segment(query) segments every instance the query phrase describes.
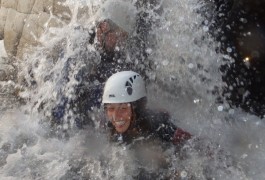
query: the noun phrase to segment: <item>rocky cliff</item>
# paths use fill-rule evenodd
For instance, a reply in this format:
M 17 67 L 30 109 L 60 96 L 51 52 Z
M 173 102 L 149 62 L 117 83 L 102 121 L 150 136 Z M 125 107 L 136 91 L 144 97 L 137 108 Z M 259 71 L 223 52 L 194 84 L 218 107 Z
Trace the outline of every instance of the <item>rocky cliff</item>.
M 39 39 L 45 30 L 46 30 L 50 27 L 59 27 L 70 22 L 71 18 L 71 12 L 68 6 L 64 5 L 65 0 L 0 0 L 0 42 L 4 44 L 5 54 L 3 48 L 0 52 L 0 99 L 1 103 L 0 110 L 8 109 L 14 106 L 18 100 L 17 94 L 20 88 L 16 86 L 17 79 L 16 74 L 16 61 L 23 59 L 24 52 L 30 52 L 30 47 L 39 45 Z
M 69 22 L 71 17 L 71 12 L 68 7 L 63 4 L 65 0 L 0 0 L 0 40 L 4 40 L 5 49 L 9 57 L 17 57 L 18 59 L 22 58 L 24 52 L 29 49 L 30 46 L 35 46 L 39 44 L 38 39 L 45 30 L 50 27 L 56 27 L 60 26 L 64 23 Z

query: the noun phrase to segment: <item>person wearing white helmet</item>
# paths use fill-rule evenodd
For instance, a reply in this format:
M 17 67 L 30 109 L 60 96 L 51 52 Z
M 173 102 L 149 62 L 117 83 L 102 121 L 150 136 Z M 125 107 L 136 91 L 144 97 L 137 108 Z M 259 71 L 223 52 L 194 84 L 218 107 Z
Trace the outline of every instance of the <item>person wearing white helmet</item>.
M 147 98 L 147 94 L 144 80 L 138 73 L 131 71 L 123 71 L 113 74 L 106 82 L 102 98 L 102 102 L 104 105 L 104 109 L 106 117 L 108 120 L 107 124 L 110 130 L 111 135 L 111 139 L 115 141 L 122 141 L 126 143 L 131 143 L 135 140 L 141 137 L 158 138 L 163 141 L 171 142 L 177 145 L 181 145 L 187 140 L 191 138 L 191 134 L 181 129 L 176 127 L 173 123 L 169 121 L 169 114 L 165 112 L 155 112 L 146 108 Z
M 76 31 L 87 31 L 90 35 L 88 43 L 95 45 L 96 49 L 100 55 L 100 63 L 93 64 L 90 62 L 80 70 L 76 77 L 77 81 L 83 80 L 76 88 L 76 100 L 70 100 L 66 97 L 60 97 L 59 103 L 52 110 L 53 121 L 61 123 L 63 120 L 66 113 L 66 107 L 69 106 L 73 109 L 75 121 L 78 127 L 83 128 L 83 126 L 93 124 L 93 121 L 88 118 L 92 109 L 99 108 L 101 95 L 103 90 L 102 85 L 110 75 L 118 71 L 123 70 L 130 69 L 134 67 L 133 63 L 126 62 L 125 52 L 127 40 L 132 34 L 135 27 L 137 11 L 135 6 L 128 0 L 107 0 L 100 8 L 96 14 L 95 13 L 96 26 L 89 30 L 80 26 L 76 27 Z M 84 48 L 83 57 L 87 59 L 87 51 L 85 47 Z M 91 85 L 97 82 L 95 87 Z M 90 60 L 89 57 L 85 62 Z M 66 67 L 67 71 L 70 68 Z M 66 75 L 69 72 L 65 72 Z M 87 84 L 90 84 L 89 88 Z
M 100 101 L 103 90 L 103 84 L 110 75 L 116 72 L 130 69 L 140 71 L 146 80 L 148 78 L 147 74 L 151 66 L 146 60 L 147 58 L 145 42 L 146 39 L 143 34 L 149 34 L 146 26 L 150 24 L 146 19 L 140 17 L 139 13 L 139 9 L 143 9 L 143 5 L 135 3 L 130 0 L 106 0 L 95 15 L 96 19 L 96 26 L 89 30 L 83 28 L 79 26 L 75 30 L 86 31 L 90 34 L 90 36 L 87 42 L 95 46 L 100 55 L 100 62 L 95 64 L 87 63 L 90 65 L 82 67 L 83 69 L 79 71 L 78 76 L 75 78 L 81 83 L 77 85 L 75 94 L 76 99 L 70 100 L 66 97 L 58 97 L 59 101 L 52 110 L 53 121 L 61 123 L 65 117 L 66 107 L 68 106 L 74 110 L 75 121 L 78 127 L 82 128 L 84 126 L 93 122 L 89 117 L 91 110 L 100 107 Z M 80 53 L 80 58 L 88 58 L 84 60 L 84 63 L 91 60 L 87 56 L 88 51 L 84 47 L 84 51 Z M 98 84 L 92 87 L 91 84 Z M 69 69 L 67 66 L 66 71 Z M 87 86 L 88 83 L 91 86 Z
M 169 114 L 166 112 L 156 112 L 146 108 L 147 98 L 147 93 L 144 80 L 138 73 L 131 71 L 122 71 L 116 73 L 109 77 L 105 84 L 102 99 L 106 121 L 105 125 L 111 142 L 124 145 L 130 149 L 131 154 L 135 159 L 137 164 L 139 164 L 139 172 L 135 175 L 134 179 L 167 179 L 166 176 L 172 177 L 175 177 L 175 173 L 160 176 L 162 172 L 158 171 L 150 171 L 149 167 L 158 167 L 158 169 L 168 169 L 171 163 L 167 161 L 164 153 L 172 144 L 179 148 L 183 146 L 186 141 L 192 137 L 191 134 L 175 126 L 170 120 Z
M 92 109 L 96 107 L 99 108 L 101 96 L 103 91 L 103 87 L 102 85 L 110 75 L 116 72 L 130 69 L 139 71 L 143 74 L 145 79 L 147 79 L 148 70 L 151 66 L 146 60 L 147 55 L 145 50 L 148 48 L 144 46 L 144 38 L 142 38 L 143 31 L 148 35 L 148 31 L 142 18 L 139 24 L 139 9 L 141 9 L 141 5 L 137 5 L 130 0 L 107 0 L 100 8 L 95 16 L 96 16 L 96 26 L 94 30 L 94 34 L 91 35 L 90 43 L 94 43 L 100 55 L 101 61 L 93 66 L 93 69 L 89 71 L 84 71 L 86 75 L 84 79 L 88 79 L 89 83 L 97 81 L 99 85 L 97 87 L 89 88 L 83 88 L 77 96 L 78 97 L 76 105 L 78 113 L 78 117 L 82 115 L 82 119 L 75 122 L 81 122 L 80 127 L 87 123 L 88 116 Z M 138 38 L 138 33 L 142 34 L 140 36 Z

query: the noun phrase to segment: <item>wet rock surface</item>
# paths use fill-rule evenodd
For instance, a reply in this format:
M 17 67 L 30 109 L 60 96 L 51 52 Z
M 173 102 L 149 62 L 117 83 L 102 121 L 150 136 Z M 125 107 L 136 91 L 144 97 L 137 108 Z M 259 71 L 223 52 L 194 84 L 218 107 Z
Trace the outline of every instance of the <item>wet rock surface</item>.
M 69 8 L 63 5 L 64 0 L 27 0 L 23 1 L 13 0 L 2 0 L 0 6 L 0 40 L 4 40 L 5 48 L 9 56 L 13 56 L 18 58 L 22 58 L 25 51 L 29 49 L 29 47 L 38 45 L 39 44 L 38 40 L 46 28 L 53 27 L 57 27 L 61 26 L 63 22 L 66 23 L 70 21 L 71 14 Z
M 50 27 L 60 27 L 64 23 L 69 23 L 71 16 L 70 9 L 62 4 L 66 1 L 64 0 L 25 0 L 21 1 L 17 0 L 0 0 L 0 41 L 2 39 L 0 53 L 0 102 L 1 100 L 0 110 L 10 109 L 18 104 L 17 96 L 18 92 L 16 87 L 17 75 L 17 62 L 22 60 L 25 52 L 30 52 L 31 47 L 39 45 L 39 39 L 45 30 Z

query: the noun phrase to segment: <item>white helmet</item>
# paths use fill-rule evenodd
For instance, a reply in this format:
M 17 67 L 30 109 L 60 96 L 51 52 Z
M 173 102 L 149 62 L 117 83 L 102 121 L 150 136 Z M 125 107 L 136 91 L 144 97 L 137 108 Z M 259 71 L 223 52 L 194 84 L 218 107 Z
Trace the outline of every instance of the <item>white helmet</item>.
M 144 81 L 141 76 L 137 73 L 132 71 L 122 71 L 124 72 L 119 72 L 112 75 L 107 81 L 104 88 L 103 97 L 102 103 L 124 103 L 133 102 L 138 100 L 144 97 L 146 97 L 146 89 Z
M 103 5 L 99 11 L 98 11 L 97 15 L 100 21 L 101 20 L 109 19 L 111 20 L 120 27 L 128 33 L 132 33 L 135 27 L 136 21 L 136 12 L 137 14 L 136 7 L 128 0 L 107 0 Z

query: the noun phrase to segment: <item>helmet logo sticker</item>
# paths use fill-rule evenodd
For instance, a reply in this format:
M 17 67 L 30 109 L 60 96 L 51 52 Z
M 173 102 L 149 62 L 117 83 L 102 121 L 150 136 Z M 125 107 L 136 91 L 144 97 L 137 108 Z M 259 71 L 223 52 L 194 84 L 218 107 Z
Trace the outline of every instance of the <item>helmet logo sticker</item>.
M 128 87 L 126 88 L 128 95 L 132 95 L 133 90 L 132 87 Z
M 126 90 L 128 94 L 128 95 L 132 95 L 133 91 L 132 85 L 134 80 L 137 79 L 135 78 L 139 76 L 138 74 L 136 77 L 136 75 L 132 77 L 131 76 L 127 82 L 126 80 L 125 88 L 126 86 Z
M 113 94 L 109 94 L 109 98 L 114 97 L 116 96 Z
M 128 81 L 126 81 L 125 88 L 126 86 L 126 90 L 128 94 L 128 95 L 132 95 L 133 89 L 132 88 L 132 84 Z

